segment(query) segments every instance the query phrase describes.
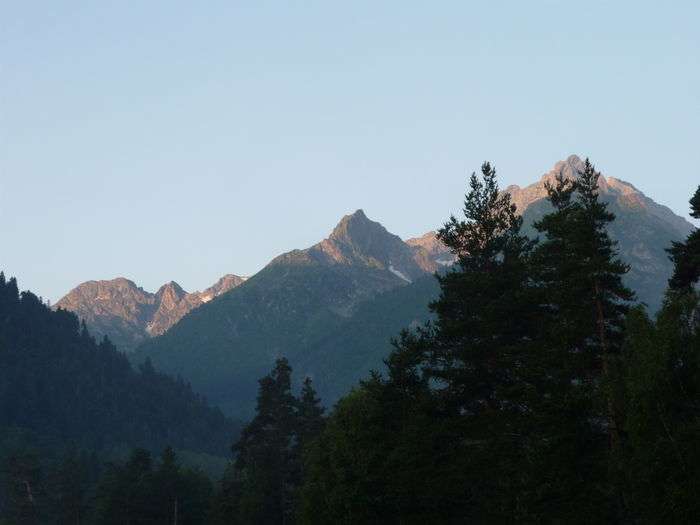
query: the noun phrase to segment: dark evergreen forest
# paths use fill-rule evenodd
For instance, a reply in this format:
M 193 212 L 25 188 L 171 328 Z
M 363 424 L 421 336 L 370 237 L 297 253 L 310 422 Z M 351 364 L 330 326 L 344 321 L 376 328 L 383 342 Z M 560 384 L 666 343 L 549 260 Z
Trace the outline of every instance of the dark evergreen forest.
M 210 406 L 183 381 L 158 373 L 148 362 L 135 371 L 125 357 L 106 338 L 97 343 L 73 314 L 63 310 L 53 311 L 31 292 L 19 293 L 16 280 L 0 274 L 0 514 L 7 523 L 75 523 L 56 510 L 68 490 L 79 503 L 70 503 L 76 508 L 88 505 L 105 459 L 119 454 L 121 450 L 135 447 L 159 453 L 168 446 L 193 454 L 224 456 L 228 451 L 231 439 L 240 432 L 240 425 Z
M 430 307 L 435 320 L 397 335 L 383 375 L 371 373 L 326 414 L 309 378 L 295 396 L 291 364 L 283 357 L 259 383 L 256 415 L 241 432 L 182 383 L 161 375 L 147 365 L 135 372 L 107 340 L 97 344 L 70 313 L 49 311 L 33 294 L 18 294 L 15 280 L 0 279 L 0 414 L 7 438 L 2 444 L 2 523 L 209 524 L 516 523 L 695 523 L 700 512 L 700 230 L 667 249 L 675 267 L 660 312 L 652 319 L 621 279 L 631 269 L 621 262 L 606 227 L 616 219 L 598 196 L 598 173 L 589 161 L 575 180 L 561 178 L 547 188 L 552 211 L 536 222 L 537 240 L 527 237 L 509 195 L 499 190 L 495 170 L 487 163 L 469 180 L 462 217 L 450 217 L 437 235 L 458 258 L 452 270 L 437 276 L 441 295 Z M 228 445 L 230 462 L 222 479 L 213 484 L 203 473 L 182 467 L 173 448 L 218 453 Z M 135 447 L 127 460 L 105 464 L 98 452 L 118 442 Z M 700 218 L 700 187 L 690 201 L 692 217 Z M 60 450 L 37 444 L 47 435 L 63 444 Z

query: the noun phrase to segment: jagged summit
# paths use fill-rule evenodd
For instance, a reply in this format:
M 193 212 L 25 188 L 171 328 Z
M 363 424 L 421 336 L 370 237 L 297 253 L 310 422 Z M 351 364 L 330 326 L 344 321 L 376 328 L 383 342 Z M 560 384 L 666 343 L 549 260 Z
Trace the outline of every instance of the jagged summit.
M 435 231 L 431 231 L 419 237 L 407 239 L 406 244 L 410 246 L 414 253 L 414 258 L 421 268 L 428 272 L 435 272 L 441 267 L 451 266 L 455 261 L 455 257 L 448 247 L 443 244 L 437 237 Z
M 576 155 L 570 155 L 567 159 L 559 161 L 552 168 L 541 177 L 539 181 L 523 188 L 517 185 L 508 186 L 504 191 L 510 193 L 512 202 L 516 205 L 519 213 L 523 213 L 525 209 L 533 203 L 547 197 L 546 182 L 553 184 L 559 174 L 566 179 L 571 179 L 576 178 L 578 172 L 584 169 L 584 162 Z
M 331 233 L 329 239 L 341 242 L 352 242 L 359 238 L 365 237 L 373 232 L 381 233 L 387 231 L 380 223 L 372 221 L 368 218 L 362 209 L 359 209 L 353 213 L 343 216 Z
M 668 207 L 658 204 L 630 183 L 601 173 L 598 183 L 600 194 L 605 201 L 620 207 L 625 210 L 634 210 L 647 213 L 668 224 L 682 239 L 692 226 L 684 219 L 676 215 Z M 578 172 L 584 169 L 584 162 L 578 155 L 570 155 L 567 159 L 559 161 L 535 183 L 523 188 L 513 184 L 504 190 L 511 194 L 512 201 L 516 206 L 519 213 L 523 213 L 530 207 L 547 198 L 546 182 L 554 183 L 557 176 L 561 175 L 565 178 L 575 178 Z
M 693 227 L 688 221 L 672 212 L 669 208 L 654 201 L 633 185 L 620 179 L 606 176 L 602 167 L 595 166 L 602 174 L 598 181 L 601 200 L 607 203 L 609 209 L 617 218 L 609 227 L 610 236 L 617 241 L 621 259 L 632 267 L 626 278 L 627 284 L 637 292 L 638 298 L 653 310 L 658 309 L 672 267 L 665 250 L 672 241 L 685 238 Z M 531 225 L 552 209 L 547 201 L 546 182 L 554 182 L 558 174 L 568 178 L 574 177 L 584 166 L 584 162 L 575 154 L 558 162 L 535 183 L 525 187 L 509 186 L 505 191 L 511 194 L 512 201 L 523 216 L 526 231 L 533 236 L 538 236 Z
M 188 294 L 179 284 L 174 281 L 170 281 L 160 287 L 156 293 L 156 297 L 168 298 L 169 299 L 179 299 Z
M 170 281 L 160 287 L 156 293 L 149 293 L 127 278 L 120 277 L 110 280 L 88 281 L 77 286 L 56 303 L 55 307 L 73 311 L 87 323 L 92 333 L 99 337 L 107 334 L 121 351 L 130 351 L 147 338 L 162 334 L 193 309 L 243 283 L 245 279 L 232 274 L 227 274 L 211 287 L 202 292 L 187 293 L 176 281 Z
M 233 274 L 226 274 L 218 280 L 215 284 L 201 292 L 195 292 L 203 303 L 208 302 L 214 298 L 238 286 L 247 280 L 247 277 L 244 277 Z
M 305 250 L 292 252 L 288 255 L 299 260 L 308 260 L 323 264 L 367 267 L 387 271 L 401 282 L 411 282 L 425 272 L 414 259 L 412 249 L 397 236 L 391 233 L 381 224 L 368 218 L 361 208 L 353 213 L 344 216 L 326 239 Z M 289 260 L 287 256 L 282 256 L 282 260 Z
M 368 218 L 361 208 L 353 213 L 343 216 L 327 238 L 307 249 L 288 252 L 273 259 L 270 265 L 289 264 L 304 264 L 339 265 L 357 268 L 368 268 L 387 271 L 397 284 L 409 282 L 426 273 L 413 258 L 413 250 L 396 235 L 391 233 L 381 224 Z
M 400 243 L 400 238 L 387 231 L 385 227 L 378 222 L 370 220 L 365 214 L 363 210 L 360 209 L 352 214 L 343 217 L 326 240 L 336 243 L 340 243 L 353 246 L 362 252 L 371 252 L 382 242 L 396 243 L 397 239 Z

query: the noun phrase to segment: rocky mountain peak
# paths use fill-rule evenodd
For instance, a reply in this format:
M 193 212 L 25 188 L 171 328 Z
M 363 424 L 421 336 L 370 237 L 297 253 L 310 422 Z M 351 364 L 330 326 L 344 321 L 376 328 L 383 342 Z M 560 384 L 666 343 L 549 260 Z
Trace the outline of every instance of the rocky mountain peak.
M 365 266 L 386 270 L 405 282 L 410 282 L 424 272 L 414 260 L 411 248 L 403 242 L 401 238 L 387 231 L 383 225 L 368 218 L 363 210 L 359 209 L 355 213 L 343 217 L 327 239 L 312 247 L 306 252 L 313 258 L 326 263 Z
M 170 281 L 159 288 L 155 295 L 157 301 L 178 301 L 187 295 L 187 292 L 177 283 L 173 281 Z
M 441 267 L 449 266 L 454 263 L 455 257 L 448 247 L 443 244 L 437 237 L 435 231 L 430 231 L 422 236 L 406 240 L 406 244 L 410 246 L 414 254 L 414 260 L 424 271 L 433 273 Z
M 561 176 L 565 179 L 575 179 L 580 171 L 584 171 L 585 163 L 578 155 L 571 155 L 564 160 L 559 161 L 535 183 L 523 188 L 517 185 L 508 186 L 504 191 L 510 193 L 512 202 L 515 204 L 519 213 L 523 213 L 530 205 L 547 197 L 546 183 L 555 184 L 557 177 Z M 608 182 L 604 176 L 601 176 L 598 181 L 600 194 L 606 194 L 609 192 Z
M 353 213 L 345 216 L 341 219 L 328 238 L 334 241 L 350 244 L 358 243 L 365 245 L 374 237 L 379 236 L 391 235 L 380 223 L 372 221 L 368 218 L 362 209 L 359 209 Z
M 219 296 L 238 286 L 247 280 L 247 278 L 232 274 L 227 274 L 222 277 L 212 286 L 201 292 L 196 292 L 200 300 L 204 303 L 208 302 L 214 298 Z
M 130 280 L 123 277 L 100 281 L 88 281 L 79 285 L 56 303 L 55 307 L 73 311 L 88 324 L 93 334 L 99 337 L 107 334 L 120 350 L 129 351 L 149 337 L 162 334 L 191 310 L 243 283 L 244 279 L 232 274 L 227 274 L 204 292 L 187 293 L 178 283 L 171 281 L 161 286 L 156 293 L 147 292 Z
M 688 232 L 691 225 L 684 219 L 676 215 L 667 207 L 655 202 L 630 183 L 616 178 L 601 175 L 598 181 L 600 196 L 606 201 L 627 210 L 635 210 L 647 213 L 666 223 L 676 231 L 680 238 L 684 237 Z M 575 178 L 578 172 L 584 169 L 584 161 L 576 155 L 571 155 L 566 159 L 558 162 L 535 183 L 524 188 L 514 185 L 507 187 L 504 191 L 510 193 L 512 202 L 516 205 L 518 212 L 522 214 L 530 207 L 547 198 L 546 182 L 554 183 L 557 176 L 561 174 L 566 178 Z

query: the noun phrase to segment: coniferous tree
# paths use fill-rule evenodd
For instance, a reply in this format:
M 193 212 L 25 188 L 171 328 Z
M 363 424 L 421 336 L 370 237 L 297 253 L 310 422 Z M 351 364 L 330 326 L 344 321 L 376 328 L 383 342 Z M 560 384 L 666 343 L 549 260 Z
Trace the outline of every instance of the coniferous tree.
M 89 485 L 91 481 L 87 463 L 75 449 L 68 451 L 53 470 L 49 477 L 47 490 L 50 502 L 50 512 L 56 525 L 79 525 L 86 522 L 89 506 L 88 497 Z
M 534 225 L 544 236 L 532 255 L 533 277 L 538 284 L 543 315 L 537 360 L 542 371 L 537 386 L 539 392 L 531 407 L 539 420 L 539 430 L 544 431 L 538 443 L 547 445 L 538 452 L 550 465 L 549 471 L 535 483 L 552 489 L 563 519 L 576 520 L 576 514 L 568 514 L 574 501 L 579 509 L 586 508 L 589 515 L 605 521 L 619 515 L 621 504 L 614 488 L 614 477 L 606 475 L 611 461 L 621 448 L 619 393 L 615 387 L 624 333 L 625 315 L 634 296 L 621 280 L 629 268 L 617 258 L 616 244 L 608 235 L 606 226 L 615 219 L 598 195 L 598 173 L 587 159 L 583 170 L 574 181 L 558 177 L 555 184 L 547 186 L 550 202 L 555 210 Z M 557 513 L 550 504 L 550 513 Z
M 700 512 L 700 503 L 696 497 L 700 488 L 700 447 L 697 439 L 700 432 L 700 421 L 697 416 L 697 408 L 700 404 L 700 327 L 696 321 L 699 310 L 697 294 L 668 300 L 654 323 L 640 308 L 631 313 L 628 323 L 624 376 L 625 412 L 624 429 L 627 437 L 622 456 L 622 488 L 629 514 L 638 523 L 692 523 Z
M 291 391 L 291 368 L 286 358 L 281 358 L 276 361 L 275 367 L 270 374 L 261 379 L 257 403 L 256 415 L 249 425 L 245 427 L 238 442 L 234 446 L 233 450 L 236 455 L 235 466 L 241 480 L 241 488 L 238 517 L 242 523 L 290 523 L 292 513 L 294 461 L 293 456 L 295 433 L 295 417 L 296 401 Z
M 61 309 L 53 312 L 34 295 L 28 292 L 19 293 L 15 279 L 7 280 L 3 274 L 0 278 L 0 411 L 0 427 L 20 427 L 75 444 L 79 447 L 97 451 L 107 450 L 123 444 L 157 450 L 170 443 L 179 448 L 222 455 L 239 426 L 211 407 L 183 381 L 173 379 L 145 365 L 137 371 L 130 366 L 128 359 L 105 338 L 98 344 L 74 314 Z
M 383 522 L 419 520 L 495 522 L 510 519 L 517 510 L 517 459 L 522 438 L 519 434 L 524 392 L 519 375 L 537 330 L 536 314 L 528 271 L 528 258 L 532 244 L 520 231 L 522 222 L 508 194 L 499 192 L 494 169 L 485 162 L 480 179 L 473 173 L 465 199 L 464 219 L 451 218 L 437 236 L 458 256 L 455 268 L 439 278 L 442 295 L 431 307 L 438 319 L 415 333 L 403 332 L 387 362 L 388 376 L 385 381 L 376 375 L 338 405 L 309 460 L 302 501 L 302 514 L 309 523 L 325 521 L 315 517 L 316 509 L 322 509 L 327 522 Z
M 323 415 L 325 410 L 321 404 L 321 401 L 313 387 L 312 381 L 310 377 L 306 377 L 303 382 L 301 391 L 297 406 L 297 413 L 296 418 L 298 442 L 300 451 L 299 455 L 303 455 L 303 450 L 321 431 L 323 424 Z
M 687 291 L 691 289 L 697 284 L 700 279 L 700 230 L 695 229 L 688 237 L 685 242 L 673 242 L 672 247 L 668 250 L 671 259 L 674 263 L 674 272 L 669 282 L 669 286 L 672 291 L 679 292 Z M 691 209 L 691 216 L 700 220 L 700 185 L 690 201 Z
M 120 525 L 126 523 L 134 525 L 141 523 L 147 523 L 153 516 L 153 503 L 148 490 L 152 474 L 152 459 L 150 453 L 143 449 L 135 449 L 125 465 L 110 464 L 107 469 L 98 487 L 96 507 L 97 513 L 97 523 L 103 525 Z
M 126 463 L 109 465 L 98 486 L 96 511 L 98 524 L 117 524 L 144 525 L 148 524 L 169 525 L 185 524 L 202 525 L 208 524 L 209 505 L 212 492 L 210 481 L 203 474 L 180 466 L 173 450 L 169 446 L 162 454 L 159 464 L 154 466 L 149 452 L 142 449 L 135 449 Z
M 504 387 L 512 381 L 513 365 L 523 341 L 532 335 L 534 309 L 525 307 L 529 299 L 527 261 L 531 243 L 521 232 L 522 221 L 510 199 L 510 195 L 499 191 L 495 170 L 485 162 L 480 179 L 472 173 L 464 205 L 464 219 L 451 218 L 436 235 L 457 257 L 457 269 L 438 277 L 441 288 L 440 298 L 430 306 L 437 316 L 434 341 L 429 346 L 429 374 L 444 386 L 449 403 L 460 410 L 473 414 L 498 410 L 507 404 Z
M 296 521 L 298 511 L 299 489 L 304 477 L 303 460 L 324 425 L 323 408 L 309 377 L 304 380 L 299 398 L 294 397 L 291 390 L 291 368 L 286 358 L 279 358 L 271 373 L 260 379 L 256 415 L 244 429 L 239 440 L 232 448 L 236 458 L 226 471 L 220 485 L 220 489 L 212 505 L 211 518 L 212 523 L 281 523 L 290 524 Z
M 482 167 L 481 180 L 472 174 L 465 199 L 463 220 L 452 217 L 438 233 L 438 237 L 457 257 L 456 269 L 438 277 L 442 294 L 431 306 L 437 317 L 430 337 L 421 337 L 428 347 L 424 369 L 437 388 L 440 405 L 450 420 L 448 427 L 452 440 L 468 445 L 461 452 L 451 451 L 470 458 L 469 470 L 484 469 L 490 473 L 477 480 L 464 477 L 453 481 L 463 486 L 469 485 L 470 498 L 479 502 L 473 509 L 463 508 L 459 512 L 470 513 L 478 520 L 497 521 L 521 511 L 517 500 L 520 489 L 513 485 L 522 469 L 519 464 L 526 427 L 528 384 L 527 367 L 539 327 L 539 312 L 529 271 L 529 261 L 533 243 L 521 232 L 522 220 L 508 194 L 499 190 L 494 169 L 486 162 Z
M 694 287 L 698 277 L 698 230 L 690 234 L 685 243 L 675 243 L 669 251 L 674 262 L 674 271 L 662 310 L 653 322 L 640 307 L 631 313 L 628 320 L 623 380 L 625 407 L 624 427 L 627 439 L 623 457 L 623 489 L 629 513 L 639 523 L 688 523 L 694 521 L 700 511 L 697 495 L 700 490 L 700 450 L 697 437 L 700 433 L 700 421 L 696 413 L 700 402 L 700 295 Z M 691 200 L 691 215 L 700 219 L 700 187 Z
M 176 523 L 182 520 L 182 495 L 183 489 L 180 477 L 180 469 L 177 463 L 176 455 L 171 447 L 167 447 L 162 453 L 160 463 L 153 476 L 156 505 L 159 510 L 159 521 L 166 523 Z

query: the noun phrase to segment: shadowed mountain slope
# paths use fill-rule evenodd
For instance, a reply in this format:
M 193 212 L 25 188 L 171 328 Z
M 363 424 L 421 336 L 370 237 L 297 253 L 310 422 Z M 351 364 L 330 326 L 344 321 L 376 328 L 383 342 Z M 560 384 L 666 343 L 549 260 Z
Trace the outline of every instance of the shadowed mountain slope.
M 280 256 L 242 285 L 194 310 L 165 334 L 143 344 L 134 357 L 139 360 L 149 355 L 158 368 L 182 374 L 203 390 L 209 398 L 230 413 L 246 415 L 252 409 L 258 377 L 263 376 L 277 357 L 284 355 L 303 373 L 317 378 L 319 389 L 329 401 L 335 399 L 372 366 L 378 366 L 386 352 L 388 340 L 398 329 L 414 320 L 427 318 L 426 301 L 422 291 L 410 305 L 398 293 L 395 304 L 392 299 L 394 291 L 411 287 L 419 290 L 436 289 L 432 278 L 425 284 L 426 273 L 414 259 L 415 250 L 359 210 L 343 218 L 328 238 L 306 250 L 296 250 Z M 354 357 L 348 360 L 347 326 L 369 344 L 353 351 Z M 358 316 L 369 318 L 372 310 L 375 338 L 369 336 L 373 330 L 357 322 Z M 372 300 L 381 296 L 387 307 L 373 310 Z M 397 322 L 387 322 L 392 315 L 398 315 Z

